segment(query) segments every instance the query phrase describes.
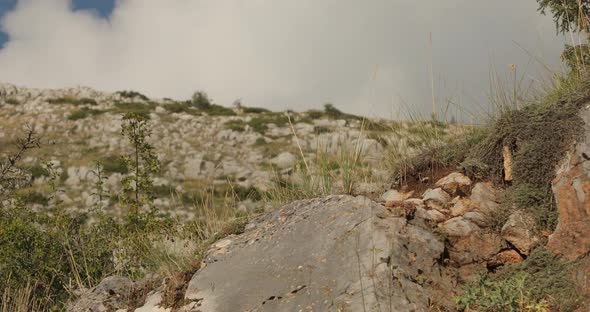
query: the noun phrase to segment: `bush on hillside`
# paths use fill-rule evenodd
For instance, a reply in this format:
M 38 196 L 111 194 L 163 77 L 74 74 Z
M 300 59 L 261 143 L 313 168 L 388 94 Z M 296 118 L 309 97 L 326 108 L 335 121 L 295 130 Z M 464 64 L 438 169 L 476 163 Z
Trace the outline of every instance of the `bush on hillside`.
M 85 107 L 73 112 L 68 116 L 68 120 L 72 120 L 73 121 L 87 118 L 91 116 L 94 116 L 99 115 L 105 113 L 105 111 L 92 109 Z
M 192 99 L 192 105 L 198 109 L 203 110 L 207 110 L 211 108 L 212 104 L 207 94 L 203 91 L 198 91 L 193 94 Z
M 109 174 L 118 173 L 122 174 L 126 174 L 130 171 L 129 170 L 125 161 L 121 156 L 110 156 L 103 158 L 99 161 L 102 166 L 104 171 L 104 173 Z
M 149 98 L 146 96 L 138 92 L 130 90 L 131 91 L 119 91 L 115 93 L 119 95 L 123 98 L 132 99 L 139 99 L 145 101 L 149 101 Z
M 113 109 L 111 110 L 113 113 L 122 114 L 124 115 L 129 113 L 136 114 L 148 120 L 151 118 L 150 113 L 158 106 L 154 103 L 132 103 L 116 102 Z
M 462 295 L 456 298 L 459 310 L 496 311 L 574 311 L 579 305 L 582 299 L 577 293 L 574 285 L 571 281 L 570 276 L 575 268 L 575 264 L 562 260 L 548 251 L 540 249 L 533 252 L 524 262 L 503 268 L 491 277 L 487 272 L 483 272 L 476 281 L 467 285 Z

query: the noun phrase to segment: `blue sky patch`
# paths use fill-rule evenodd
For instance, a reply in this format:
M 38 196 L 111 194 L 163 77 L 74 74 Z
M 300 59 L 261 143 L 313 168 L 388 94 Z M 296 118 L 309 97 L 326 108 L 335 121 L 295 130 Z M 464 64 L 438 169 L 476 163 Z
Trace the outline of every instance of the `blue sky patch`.
M 73 7 L 74 11 L 81 10 L 94 10 L 98 12 L 102 17 L 107 18 L 110 16 L 114 8 L 115 0 L 73 0 Z M 12 10 L 16 6 L 17 0 L 0 0 L 0 18 L 2 18 L 8 11 Z M 0 32 L 0 48 L 3 48 L 6 43 L 9 39 L 8 35 L 4 32 Z

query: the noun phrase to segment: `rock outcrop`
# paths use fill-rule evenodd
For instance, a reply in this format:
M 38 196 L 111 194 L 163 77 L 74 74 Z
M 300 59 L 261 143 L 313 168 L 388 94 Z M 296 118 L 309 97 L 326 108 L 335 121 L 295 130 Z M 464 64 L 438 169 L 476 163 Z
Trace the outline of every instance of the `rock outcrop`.
M 265 216 L 248 226 L 244 234 L 228 238 L 214 245 L 204 260 L 203 267 L 191 280 L 186 293 L 186 299 L 191 301 L 191 311 L 308 311 L 376 311 L 380 309 L 391 311 L 426 311 L 437 297 L 442 305 L 449 302 L 449 297 L 440 294 L 452 292 L 451 285 L 445 284 L 441 264 L 444 252 L 444 243 L 431 232 L 423 228 L 408 223 L 406 218 L 396 216 L 384 207 L 364 197 L 331 196 L 325 198 L 296 202 Z
M 572 260 L 579 259 L 590 255 L 590 108 L 586 107 L 579 113 L 584 121 L 584 134 L 564 159 L 552 184 L 553 190 L 557 205 L 559 216 L 559 221 L 556 231 L 549 237 L 548 248 L 556 254 L 560 255 Z
M 133 290 L 133 283 L 129 278 L 113 276 L 105 279 L 97 286 L 85 294 L 77 301 L 70 306 L 67 310 L 69 312 L 92 312 L 115 311 L 126 307 Z

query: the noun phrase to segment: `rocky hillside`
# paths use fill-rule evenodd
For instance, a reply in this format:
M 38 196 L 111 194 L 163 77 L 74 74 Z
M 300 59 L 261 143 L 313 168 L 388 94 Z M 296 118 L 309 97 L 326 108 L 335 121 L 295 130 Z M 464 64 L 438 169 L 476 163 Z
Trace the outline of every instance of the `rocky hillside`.
M 47 90 L 22 88 L 3 83 L 0 87 L 0 146 L 7 150 L 13 141 L 24 132 L 24 125 L 34 126 L 36 131 L 42 138 L 42 146 L 27 156 L 24 164 L 30 168 L 34 184 L 25 198 L 40 206 L 51 206 L 57 202 L 68 207 L 81 209 L 97 205 L 94 187 L 96 183 L 95 162 L 100 161 L 108 178 L 105 182 L 106 193 L 114 194 L 120 193 L 121 180 L 128 171 L 120 157 L 129 153 L 128 139 L 120 135 L 123 113 L 132 112 L 148 117 L 152 132 L 151 139 L 163 168 L 155 181 L 157 195 L 155 205 L 174 214 L 194 215 L 190 208 L 195 200 L 204 198 L 207 189 L 216 186 L 216 197 L 224 197 L 232 188 L 243 209 L 255 209 L 257 205 L 252 202 L 261 199 L 260 194 L 268 190 L 277 175 L 290 178 L 304 159 L 311 165 L 321 158 L 330 163 L 336 176 L 344 158 L 358 157 L 362 173 L 356 178 L 355 193 L 379 192 L 390 177 L 384 163 L 387 148 L 394 146 L 398 150 L 410 150 L 420 144 L 422 130 L 418 125 L 375 120 L 367 120 L 338 112 L 313 111 L 302 113 L 275 113 L 255 108 L 229 109 L 214 105 L 207 109 L 198 109 L 190 101 L 180 102 L 169 99 L 151 99 L 134 92 L 105 93 L 86 88 Z M 54 172 L 57 176 L 62 191 L 52 200 L 46 187 Z M 440 137 L 461 132 L 460 127 L 446 127 L 440 131 Z M 110 200 L 103 204 L 117 212 L 117 200 Z M 335 193 L 340 193 L 345 186 L 334 183 Z M 53 172 L 47 169 L 48 162 Z
M 110 94 L 83 88 L 60 90 L 37 90 L 1 85 L 0 144 L 8 148 L 29 124 L 41 138 L 40 147 L 28 150 L 22 166 L 29 184 L 16 187 L 0 208 L 0 259 L 11 266 L 0 267 L 0 280 L 5 282 L 3 303 L 23 310 L 205 312 L 230 311 L 586 311 L 589 304 L 590 251 L 589 175 L 585 162 L 590 136 L 590 84 L 578 81 L 569 89 L 558 89 L 546 101 L 503 112 L 489 127 L 479 128 L 441 123 L 433 120 L 406 122 L 366 119 L 341 112 L 329 104 L 321 111 L 275 113 L 260 108 L 237 107 L 232 110 L 212 103 L 200 92 L 191 101 L 157 100 L 129 91 Z M 128 177 L 136 174 L 124 159 L 134 152 L 121 127 L 128 112 L 149 123 L 148 141 L 162 165 L 153 178 L 154 201 L 139 207 L 121 200 Z M 21 282 L 34 277 L 38 286 Z

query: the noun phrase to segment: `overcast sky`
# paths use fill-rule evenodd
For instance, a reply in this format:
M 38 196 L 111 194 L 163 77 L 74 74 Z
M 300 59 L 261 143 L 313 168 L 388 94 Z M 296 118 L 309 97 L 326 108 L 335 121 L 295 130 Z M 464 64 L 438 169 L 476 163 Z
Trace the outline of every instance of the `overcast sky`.
M 265 107 L 278 110 L 287 109 L 303 110 L 331 102 L 345 111 L 371 116 L 394 117 L 399 110 L 430 113 L 431 89 L 429 67 L 432 51 L 437 100 L 440 104 L 451 96 L 464 107 L 471 108 L 485 104 L 492 65 L 502 75 L 508 75 L 509 64 L 517 64 L 519 73 L 527 72 L 532 77 L 538 76 L 543 64 L 559 69 L 559 56 L 564 42 L 556 36 L 552 18 L 537 13 L 535 0 L 268 0 L 124 0 L 110 1 L 29 0 L 9 1 L 0 0 L 1 26 L 5 34 L 0 51 L 0 80 L 25 86 L 53 88 L 83 85 L 110 91 L 132 88 L 150 96 L 186 99 L 196 90 L 205 90 L 218 104 L 229 105 L 237 98 L 242 98 L 245 105 Z M 433 50 L 429 48 L 429 33 L 433 35 Z

